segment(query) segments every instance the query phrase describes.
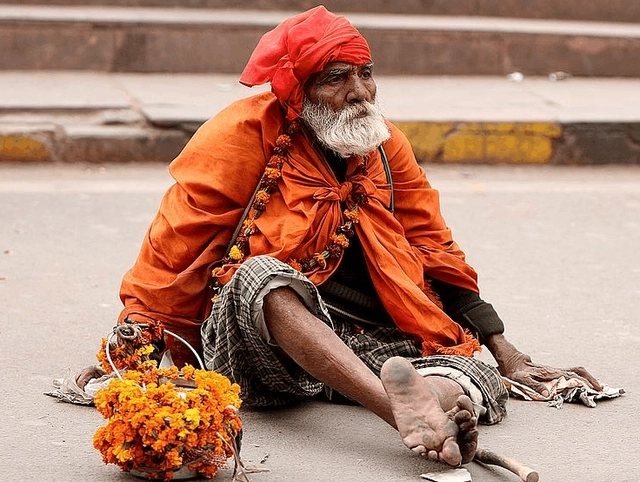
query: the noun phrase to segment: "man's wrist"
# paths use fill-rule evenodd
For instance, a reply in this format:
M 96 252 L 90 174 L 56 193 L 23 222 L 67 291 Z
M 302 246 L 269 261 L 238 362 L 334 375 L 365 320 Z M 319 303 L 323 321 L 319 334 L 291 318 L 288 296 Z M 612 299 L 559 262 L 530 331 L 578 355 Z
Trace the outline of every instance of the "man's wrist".
M 505 369 L 514 358 L 521 354 L 502 334 L 493 334 L 485 337 L 485 345 L 492 354 L 498 365 L 498 368 L 501 374 L 505 374 Z

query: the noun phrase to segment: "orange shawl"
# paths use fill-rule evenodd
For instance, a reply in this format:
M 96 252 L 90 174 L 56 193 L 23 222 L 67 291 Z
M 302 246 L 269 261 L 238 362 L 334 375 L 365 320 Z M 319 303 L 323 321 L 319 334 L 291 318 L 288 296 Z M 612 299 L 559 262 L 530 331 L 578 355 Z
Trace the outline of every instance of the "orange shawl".
M 274 141 L 284 129 L 285 116 L 274 94 L 265 93 L 236 102 L 201 127 L 169 168 L 176 182 L 164 196 L 159 210 L 145 238 L 137 261 L 122 281 L 121 298 L 126 306 L 120 318 L 137 313 L 159 319 L 171 330 L 181 333 L 193 342 L 199 335 L 199 327 L 211 307 L 207 290 L 212 266 L 223 257 L 233 232 L 255 188 L 271 154 Z M 360 239 L 374 285 L 398 329 L 422 339 L 423 354 L 456 353 L 470 356 L 479 346 L 429 298 L 425 275 L 476 291 L 476 273 L 465 263 L 464 255 L 455 242 L 440 213 L 438 193 L 430 187 L 424 172 L 417 163 L 407 139 L 398 129 L 389 124 L 393 136 L 384 145 L 392 171 L 395 196 L 395 213 L 388 212 L 390 194 L 379 152 L 372 153 L 367 160 L 368 174 L 349 178 L 356 163 L 351 159 L 346 183 L 359 183 L 367 192 L 370 201 L 360 207 L 356 234 Z M 302 131 L 294 137 L 277 191 L 256 223 L 259 231 L 250 237 L 251 255 L 266 254 L 284 261 L 303 258 L 323 250 L 336 228 L 343 222 L 341 202 L 347 189 L 339 184 L 326 162 L 312 147 Z M 315 285 L 326 281 L 339 262 L 331 260 L 327 266 L 306 274 Z M 226 279 L 235 270 L 227 266 Z

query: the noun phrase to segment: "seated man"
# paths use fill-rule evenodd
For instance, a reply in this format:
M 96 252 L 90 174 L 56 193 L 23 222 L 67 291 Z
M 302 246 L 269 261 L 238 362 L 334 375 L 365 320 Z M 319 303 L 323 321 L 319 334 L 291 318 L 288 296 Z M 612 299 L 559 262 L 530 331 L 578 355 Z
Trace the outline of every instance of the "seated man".
M 169 169 L 177 182 L 168 190 L 144 241 L 136 263 L 123 279 L 121 294 L 125 307 L 119 320 L 146 321 L 150 316 L 186 339 L 203 353 L 207 368 L 222 373 L 241 385 L 245 406 L 279 406 L 298 398 L 325 394 L 331 399 L 345 398 L 359 403 L 399 430 L 405 445 L 431 459 L 454 465 L 471 461 L 477 445 L 477 420 L 491 424 L 503 419 L 507 395 L 500 374 L 543 392 L 543 382 L 565 372 L 533 363 L 504 338 L 502 322 L 491 305 L 480 299 L 474 270 L 469 266 L 440 213 L 438 195 L 419 166 L 405 136 L 381 115 L 377 100 L 371 55 L 367 42 L 347 20 L 318 7 L 288 19 L 262 38 L 239 80 L 248 86 L 270 83 L 272 90 L 234 103 L 201 127 Z M 497 370 L 472 357 L 484 343 L 497 360 Z M 176 343 L 171 350 L 176 363 L 194 362 Z M 585 370 L 577 369 L 595 387 L 600 386 Z

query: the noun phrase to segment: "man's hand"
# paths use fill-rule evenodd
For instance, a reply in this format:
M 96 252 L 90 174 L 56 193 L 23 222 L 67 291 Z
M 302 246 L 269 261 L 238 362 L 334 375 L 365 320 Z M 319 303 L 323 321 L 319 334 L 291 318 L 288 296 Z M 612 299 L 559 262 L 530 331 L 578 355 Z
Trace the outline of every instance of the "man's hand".
M 497 335 L 491 335 L 485 340 L 485 344 L 492 353 L 498 364 L 498 369 L 501 375 L 531 388 L 544 397 L 548 397 L 549 393 L 544 383 L 563 376 L 567 378 L 580 378 L 599 391 L 603 389 L 600 383 L 583 367 L 575 367 L 567 369 L 563 369 L 532 363 L 530 356 L 518 351 L 502 334 Z
M 97 379 L 106 374 L 106 372 L 96 365 L 92 365 L 87 367 L 83 369 L 76 375 L 75 380 L 76 383 L 81 390 L 84 390 L 87 384 L 93 379 Z

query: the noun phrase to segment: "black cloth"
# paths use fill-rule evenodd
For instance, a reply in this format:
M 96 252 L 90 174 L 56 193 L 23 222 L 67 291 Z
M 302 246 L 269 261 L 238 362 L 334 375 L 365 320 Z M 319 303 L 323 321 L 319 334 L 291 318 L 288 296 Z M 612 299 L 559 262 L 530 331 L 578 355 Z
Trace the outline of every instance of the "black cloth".
M 357 236 L 353 236 L 349 247 L 344 251 L 342 260 L 337 269 L 328 280 L 318 286 L 318 290 L 332 317 L 338 317 L 357 324 L 371 324 L 381 326 L 394 326 L 393 320 L 384 307 L 375 289 L 367 268 L 362 248 Z
M 351 238 L 349 247 L 344 250 L 342 260 L 338 267 L 328 280 L 318 287 L 319 292 L 333 318 L 338 318 L 358 324 L 371 324 L 381 326 L 394 326 L 393 321 L 381 302 L 370 277 L 359 238 L 355 235 Z M 338 181 L 343 183 L 346 179 L 347 169 L 347 161 L 332 151 L 317 145 L 327 161 Z
M 464 328 L 469 329 L 482 343 L 488 335 L 496 334 L 500 334 L 504 332 L 504 324 L 491 304 L 481 299 L 480 295 L 473 291 L 437 280 L 432 280 L 432 288 L 442 302 L 444 312 L 451 318 Z

